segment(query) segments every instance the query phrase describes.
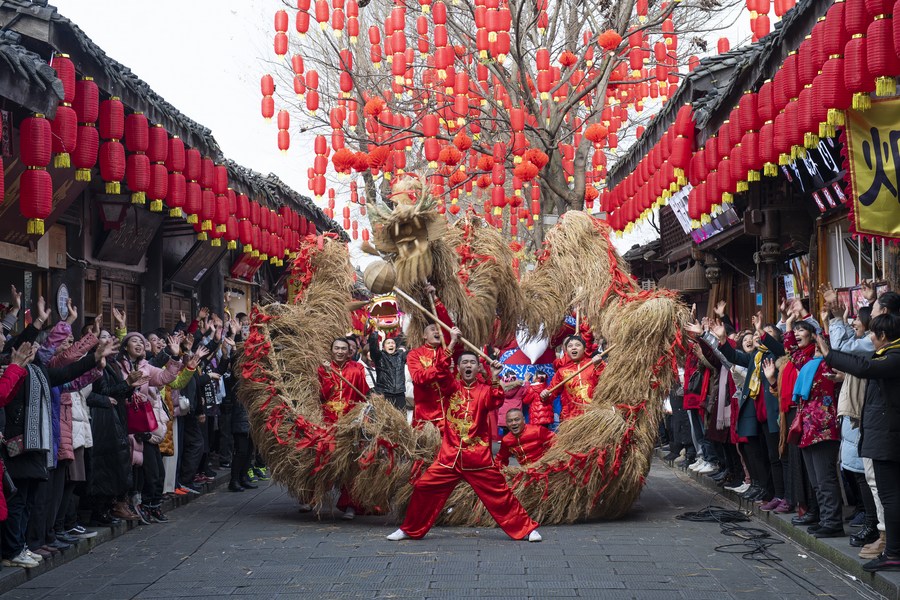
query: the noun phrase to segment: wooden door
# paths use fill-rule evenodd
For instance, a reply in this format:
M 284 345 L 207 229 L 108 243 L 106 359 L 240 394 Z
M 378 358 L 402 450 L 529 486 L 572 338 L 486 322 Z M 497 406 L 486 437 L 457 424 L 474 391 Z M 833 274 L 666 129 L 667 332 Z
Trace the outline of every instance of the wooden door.
M 141 331 L 140 286 L 103 279 L 100 286 L 101 290 L 102 308 L 105 323 L 115 326 L 112 314 L 113 305 L 125 312 L 127 320 L 127 327 L 129 331 Z
M 180 315 L 183 311 L 187 319 L 189 324 L 193 317 L 191 299 L 173 294 L 162 294 L 161 320 L 162 326 L 170 332 L 173 331 L 180 319 Z

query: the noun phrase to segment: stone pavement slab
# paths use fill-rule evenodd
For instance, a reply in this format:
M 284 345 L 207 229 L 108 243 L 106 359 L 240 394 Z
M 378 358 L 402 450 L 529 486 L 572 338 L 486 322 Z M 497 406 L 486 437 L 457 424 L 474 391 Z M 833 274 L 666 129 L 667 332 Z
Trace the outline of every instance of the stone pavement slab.
M 497 528 L 437 528 L 421 541 L 389 542 L 383 538 L 397 526 L 385 517 L 359 517 L 353 522 L 336 521 L 333 515 L 298 514 L 295 503 L 277 484 L 238 494 L 221 491 L 203 497 L 171 513 L 172 523 L 137 529 L 92 549 L 91 553 L 28 581 L 2 596 L 3 600 L 50 600 L 61 598 L 139 599 L 202 598 L 332 599 L 355 598 L 541 598 L 564 597 L 655 600 L 761 598 L 879 598 L 871 589 L 789 540 L 770 549 L 781 561 L 758 561 L 716 551 L 716 547 L 738 541 L 721 533 L 718 524 L 675 520 L 676 515 L 722 502 L 720 497 L 656 462 L 643 493 L 625 520 L 540 528 L 545 541 L 539 544 L 511 541 Z

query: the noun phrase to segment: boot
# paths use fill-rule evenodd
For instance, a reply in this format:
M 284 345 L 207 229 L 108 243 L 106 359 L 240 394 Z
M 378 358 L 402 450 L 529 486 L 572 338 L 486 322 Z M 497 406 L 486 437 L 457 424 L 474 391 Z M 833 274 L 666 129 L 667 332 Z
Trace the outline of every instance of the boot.
M 880 536 L 876 526 L 870 525 L 865 525 L 863 528 L 850 537 L 850 545 L 854 547 L 861 547 L 874 542 L 879 539 Z
M 232 492 L 242 492 L 244 491 L 244 487 L 243 487 L 237 482 L 233 480 L 231 480 L 228 486 L 228 490 Z
M 884 552 L 886 545 L 886 533 L 883 531 L 879 531 L 879 538 L 873 542 L 864 546 L 859 553 L 859 557 L 865 559 L 873 559 L 878 557 Z

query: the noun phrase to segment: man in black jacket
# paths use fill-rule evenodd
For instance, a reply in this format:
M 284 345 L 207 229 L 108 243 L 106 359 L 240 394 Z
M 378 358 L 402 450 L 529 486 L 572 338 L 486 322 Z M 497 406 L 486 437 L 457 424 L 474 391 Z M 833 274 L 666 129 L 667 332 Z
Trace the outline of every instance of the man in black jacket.
M 375 392 L 381 394 L 398 409 L 405 413 L 406 409 L 406 382 L 405 371 L 407 350 L 398 348 L 395 338 L 386 338 L 379 349 L 379 337 L 377 332 L 373 332 L 369 337 L 368 343 L 369 353 L 376 370 L 376 382 L 374 388 Z

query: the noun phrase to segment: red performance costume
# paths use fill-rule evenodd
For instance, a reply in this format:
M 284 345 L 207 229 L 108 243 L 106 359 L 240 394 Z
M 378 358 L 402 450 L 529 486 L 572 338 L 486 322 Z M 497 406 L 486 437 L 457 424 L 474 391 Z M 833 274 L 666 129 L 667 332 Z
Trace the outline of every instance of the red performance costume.
M 332 361 L 328 370 L 323 366 L 318 367 L 318 375 L 320 386 L 320 396 L 322 404 L 323 414 L 326 424 L 333 424 L 342 416 L 348 412 L 357 404 L 365 400 L 344 381 L 338 373 L 364 395 L 370 391 L 366 380 L 364 367 L 360 363 L 353 361 L 347 361 L 341 366 Z
M 452 385 L 454 377 L 451 371 L 452 354 L 439 345 L 434 346 L 427 343 L 410 351 L 407 355 L 407 365 L 413 384 L 413 393 L 414 403 L 412 423 L 413 427 L 420 427 L 427 422 L 431 422 L 442 431 L 448 400 L 453 392 Z M 437 316 L 446 324 L 452 327 L 452 322 L 446 309 L 440 301 L 436 299 Z M 449 342 L 449 336 L 442 332 L 445 342 Z
M 422 538 L 430 530 L 450 495 L 460 480 L 465 480 L 472 488 L 501 528 L 513 539 L 524 539 L 539 526 L 529 516 L 509 488 L 505 478 L 492 460 L 490 444 L 489 413 L 499 408 L 503 401 L 503 392 L 499 385 L 490 386 L 476 380 L 469 386 L 454 378 L 451 382 L 452 393 L 447 410 L 441 446 L 436 460 L 417 481 L 400 530 L 413 539 Z
M 548 429 L 539 425 L 525 424 L 523 429 L 518 436 L 510 432 L 503 436 L 500 449 L 495 460 L 498 466 L 508 466 L 510 457 L 514 457 L 519 464 L 525 466 L 540 459 L 553 443 L 556 435 Z
M 560 417 L 561 421 L 584 414 L 585 406 L 591 403 L 594 391 L 600 375 L 605 367 L 604 362 L 598 366 L 594 365 L 589 367 L 563 385 L 561 395 L 561 401 L 562 407 Z M 586 364 L 591 362 L 591 357 L 585 356 L 578 364 L 569 362 L 558 369 L 548 387 L 552 388 L 580 369 Z

